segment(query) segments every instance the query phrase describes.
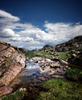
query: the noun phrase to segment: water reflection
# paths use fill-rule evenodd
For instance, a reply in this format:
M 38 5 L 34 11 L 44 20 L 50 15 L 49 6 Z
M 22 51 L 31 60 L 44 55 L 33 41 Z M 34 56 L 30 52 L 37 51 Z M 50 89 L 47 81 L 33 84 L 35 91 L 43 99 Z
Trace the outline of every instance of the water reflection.
M 26 68 L 23 73 L 24 76 L 28 76 L 29 78 L 29 76 L 36 77 L 40 76 L 40 68 L 39 64 L 32 61 L 27 61 L 26 64 Z
M 32 61 L 27 61 L 26 64 L 26 69 L 30 70 L 33 69 L 39 69 L 40 68 L 39 64 Z

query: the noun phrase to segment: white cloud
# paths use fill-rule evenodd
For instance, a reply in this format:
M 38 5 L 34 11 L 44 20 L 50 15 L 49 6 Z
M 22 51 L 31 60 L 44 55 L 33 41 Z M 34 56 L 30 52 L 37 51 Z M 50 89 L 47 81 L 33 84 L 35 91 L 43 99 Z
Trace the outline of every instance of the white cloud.
M 73 26 L 73 24 L 59 23 L 47 23 L 49 22 L 45 23 L 44 27 L 47 29 L 45 29 L 47 33 L 53 35 L 54 39 L 55 39 L 60 42 L 62 41 L 65 42 L 63 41 L 68 41 L 70 39 L 76 37 L 74 36 L 82 35 L 82 25 L 78 24 L 74 24 Z
M 14 16 L 11 14 L 5 11 L 1 10 L 0 11 L 0 17 L 9 19 L 13 21 L 19 21 L 20 19 L 18 17 Z
M 3 31 L 2 29 L 2 34 L 1 35 L 5 37 L 11 37 L 15 36 L 15 32 L 11 29 L 4 29 Z
M 21 19 L 18 17 L 14 16 L 11 14 L 5 11 L 1 10 L 0 11 L 0 40 L 10 43 L 13 45 L 20 47 L 22 47 L 28 49 L 42 48 L 43 46 L 47 44 L 51 45 L 55 45 L 59 43 L 61 43 L 67 41 L 72 38 L 79 35 L 82 35 L 82 25 L 78 23 L 77 25 L 77 23 L 73 25 L 74 24 L 66 23 L 49 23 L 47 20 L 44 24 L 44 30 L 42 30 L 42 29 L 35 26 L 29 23 L 21 23 L 19 20 Z

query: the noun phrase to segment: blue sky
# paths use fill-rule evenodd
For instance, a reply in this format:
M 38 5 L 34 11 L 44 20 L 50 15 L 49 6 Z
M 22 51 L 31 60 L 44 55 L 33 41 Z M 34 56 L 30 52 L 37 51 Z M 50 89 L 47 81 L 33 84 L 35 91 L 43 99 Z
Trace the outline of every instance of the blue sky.
M 27 22 L 37 25 L 42 25 L 46 19 L 47 20 L 50 22 L 71 22 L 75 23 L 76 22 L 80 22 L 78 21 L 82 22 L 82 0 L 0 0 L 0 9 L 1 9 L 13 14 L 14 15 L 15 15 L 21 18 L 21 21 L 26 22 Z
M 8 42 L 19 47 L 22 47 L 27 49 L 31 49 L 40 48 L 47 44 L 52 45 L 56 45 L 56 44 L 64 42 L 74 37 L 82 34 L 81 30 L 82 30 L 82 9 L 82 0 L 0 0 L 0 36 L 0 40 Z

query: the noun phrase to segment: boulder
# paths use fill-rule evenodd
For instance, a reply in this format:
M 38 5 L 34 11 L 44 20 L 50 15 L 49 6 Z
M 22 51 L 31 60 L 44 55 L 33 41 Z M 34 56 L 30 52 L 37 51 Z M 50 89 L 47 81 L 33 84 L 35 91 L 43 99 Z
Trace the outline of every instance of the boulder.
M 2 96 L 10 93 L 14 90 L 10 87 L 6 86 L 2 86 L 1 88 L 0 86 L 0 96 Z

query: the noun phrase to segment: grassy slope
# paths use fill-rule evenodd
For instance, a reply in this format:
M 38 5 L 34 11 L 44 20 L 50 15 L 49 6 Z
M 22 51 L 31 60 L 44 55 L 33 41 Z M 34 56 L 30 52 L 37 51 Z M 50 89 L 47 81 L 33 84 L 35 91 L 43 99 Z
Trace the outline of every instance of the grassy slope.
M 35 56 L 39 57 L 43 57 L 51 59 L 56 58 L 62 59 L 66 61 L 69 60 L 67 59 L 71 57 L 71 55 L 68 51 L 66 52 L 55 52 L 40 50 L 42 51 L 30 51 L 26 53 L 26 55 L 28 58 L 37 57 Z
M 54 79 L 56 80 L 50 80 L 44 83 L 43 86 L 45 88 L 49 90 L 46 92 L 40 92 L 40 94 L 37 100 L 82 100 L 82 84 L 80 84 L 74 83 L 59 79 Z

